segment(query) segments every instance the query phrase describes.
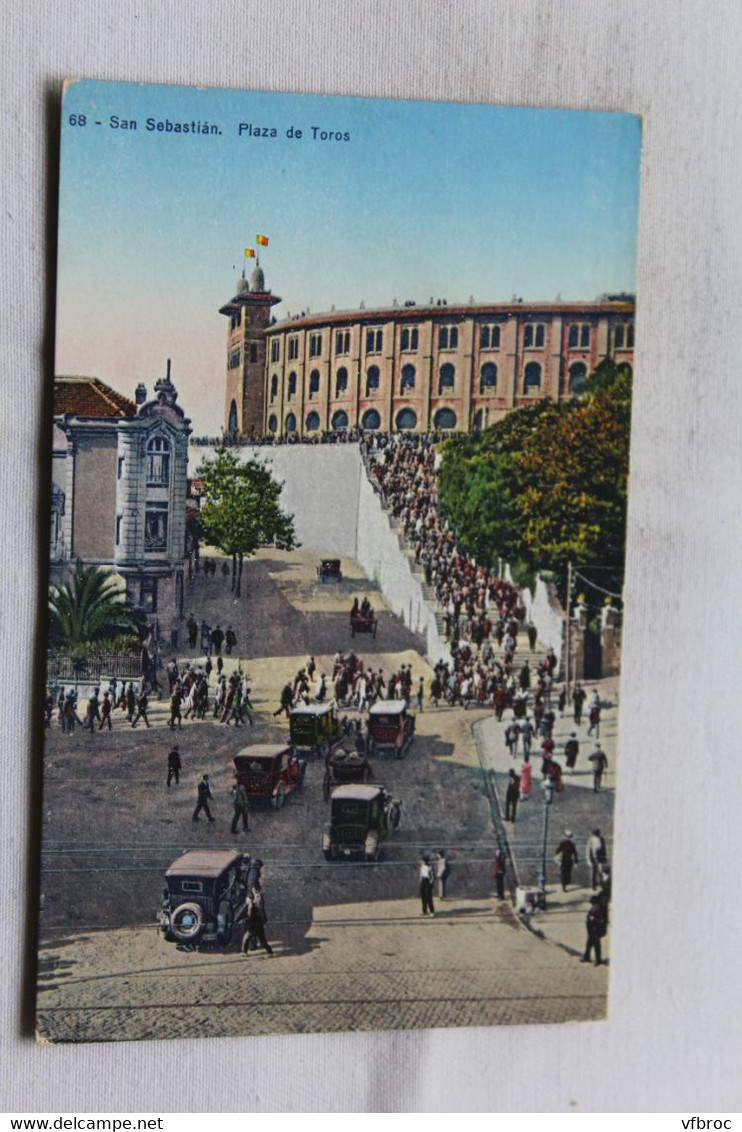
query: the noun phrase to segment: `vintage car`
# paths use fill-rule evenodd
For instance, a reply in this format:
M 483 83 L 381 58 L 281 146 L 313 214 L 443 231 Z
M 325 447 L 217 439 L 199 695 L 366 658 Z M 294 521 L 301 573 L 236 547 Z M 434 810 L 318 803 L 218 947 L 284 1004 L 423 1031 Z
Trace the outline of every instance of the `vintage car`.
M 249 855 L 231 850 L 198 849 L 186 852 L 172 863 L 165 874 L 165 886 L 159 926 L 166 941 L 195 946 L 216 942 L 224 947 L 229 943 L 235 926 L 244 915 L 249 887 L 252 864 Z
M 336 716 L 334 706 L 330 704 L 302 704 L 292 709 L 290 717 L 290 744 L 294 751 L 305 751 L 326 756 L 342 739 L 342 727 Z
M 359 610 L 350 612 L 349 625 L 351 636 L 354 637 L 358 634 L 371 634 L 374 638 L 376 637 L 378 621 L 374 612 L 372 611 L 368 614 L 364 614 Z
M 415 716 L 408 713 L 406 705 L 403 701 L 387 701 L 379 700 L 369 709 L 368 728 L 368 746 L 370 755 L 385 753 L 393 754 L 398 758 L 403 758 L 412 743 L 415 729 Z
M 325 824 L 322 837 L 322 850 L 327 860 L 349 857 L 361 857 L 367 861 L 377 861 L 380 855 L 381 843 L 390 835 L 390 810 L 394 809 L 398 817 L 399 806 L 382 786 L 363 784 L 348 784 L 339 786 L 333 790 L 330 799 L 331 810 L 330 821 Z
M 317 567 L 317 576 L 320 583 L 324 584 L 327 580 L 342 581 L 341 561 L 338 559 L 322 559 Z
M 327 798 L 332 784 L 367 783 L 373 776 L 371 767 L 364 755 L 356 750 L 346 750 L 341 747 L 332 753 L 327 760 L 326 768 Z
M 306 761 L 297 758 L 292 749 L 284 744 L 261 744 L 243 748 L 233 759 L 237 780 L 244 785 L 250 801 L 262 799 L 270 802 L 274 809 L 279 809 L 283 806 L 286 796 L 302 784 L 306 770 Z

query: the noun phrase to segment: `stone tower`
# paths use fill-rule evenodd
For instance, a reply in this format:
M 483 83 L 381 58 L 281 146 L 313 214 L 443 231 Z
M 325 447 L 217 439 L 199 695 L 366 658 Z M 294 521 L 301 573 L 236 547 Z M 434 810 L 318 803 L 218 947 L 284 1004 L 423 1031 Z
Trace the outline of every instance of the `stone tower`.
M 243 275 L 238 282 L 237 294 L 218 312 L 228 318 L 224 430 L 229 435 L 260 436 L 263 432 L 266 361 L 266 331 L 270 323 L 270 310 L 282 300 L 266 288 L 264 273 L 258 262 L 248 282 Z

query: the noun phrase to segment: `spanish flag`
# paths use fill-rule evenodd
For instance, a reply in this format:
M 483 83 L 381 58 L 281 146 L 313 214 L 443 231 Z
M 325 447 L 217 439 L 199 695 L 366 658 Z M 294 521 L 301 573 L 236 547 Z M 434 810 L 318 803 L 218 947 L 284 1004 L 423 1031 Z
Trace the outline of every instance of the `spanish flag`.
M 255 258 L 256 254 L 254 248 L 244 248 L 244 254 L 245 258 Z
M 268 246 L 269 240 L 267 236 L 260 234 L 256 234 L 256 242 L 261 246 Z

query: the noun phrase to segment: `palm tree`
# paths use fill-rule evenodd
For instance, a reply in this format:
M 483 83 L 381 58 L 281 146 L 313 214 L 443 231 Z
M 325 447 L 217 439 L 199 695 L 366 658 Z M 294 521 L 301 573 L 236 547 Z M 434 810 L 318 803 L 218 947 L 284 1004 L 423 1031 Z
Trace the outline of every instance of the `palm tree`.
M 144 614 L 133 606 L 124 593 L 120 591 L 114 578 L 94 567 L 85 567 L 78 561 L 71 579 L 51 593 L 49 600 L 50 623 L 49 628 L 51 643 L 66 648 L 107 639 L 124 634 L 138 636 L 145 624 Z

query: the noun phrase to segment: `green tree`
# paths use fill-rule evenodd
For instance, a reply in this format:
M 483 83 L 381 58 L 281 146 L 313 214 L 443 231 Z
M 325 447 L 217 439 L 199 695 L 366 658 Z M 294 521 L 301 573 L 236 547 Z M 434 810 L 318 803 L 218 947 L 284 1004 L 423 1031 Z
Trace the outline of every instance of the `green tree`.
M 253 459 L 243 463 L 232 453 L 224 449 L 218 449 L 215 459 L 202 462 L 197 474 L 204 482 L 204 500 L 199 517 L 206 541 L 231 556 L 233 562 L 232 587 L 240 597 L 244 558 L 252 555 L 259 547 L 273 544 L 282 549 L 291 549 L 296 546 L 293 518 L 282 511 L 280 505 L 282 486 L 275 481 L 268 467 Z
M 86 567 L 78 562 L 71 579 L 51 592 L 49 599 L 49 635 L 52 644 L 68 649 L 81 645 L 107 640 L 122 635 L 140 635 L 146 623 L 145 615 L 133 606 L 112 576 L 94 567 Z

